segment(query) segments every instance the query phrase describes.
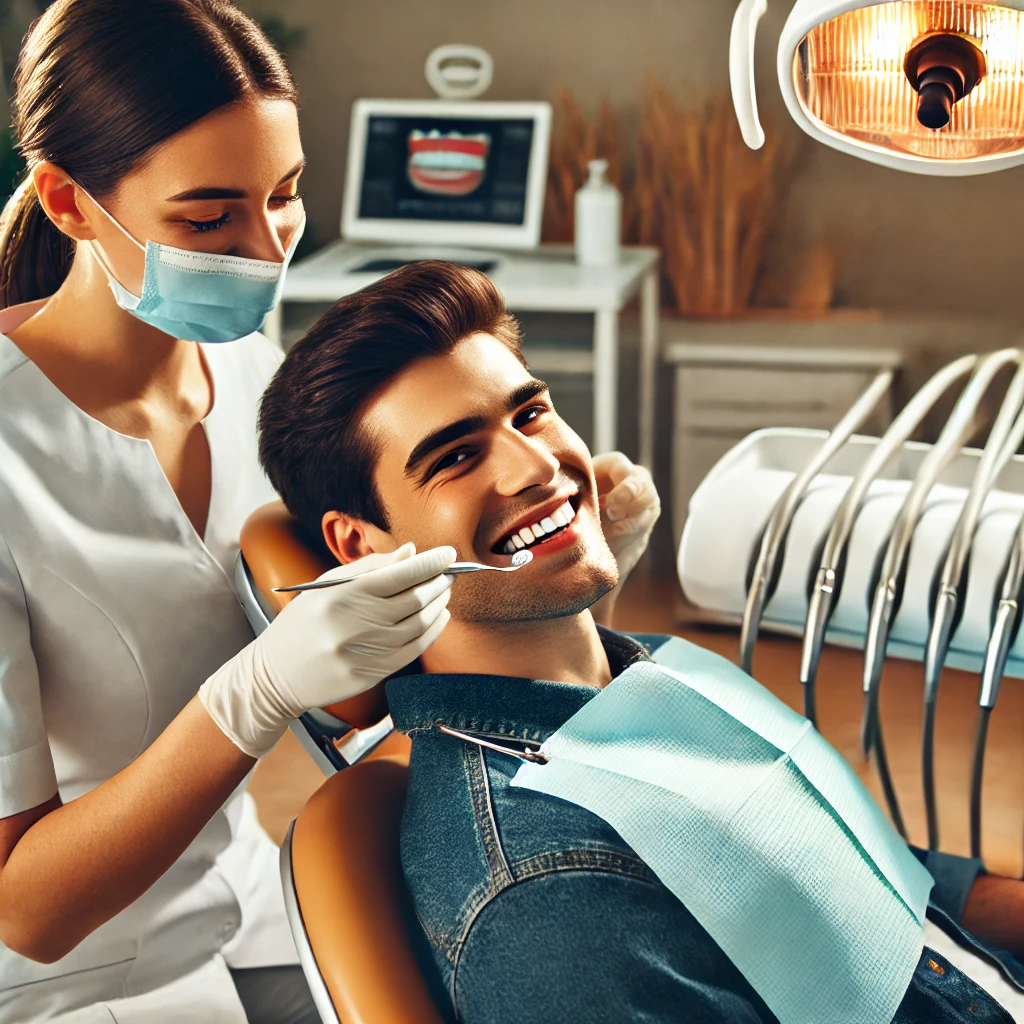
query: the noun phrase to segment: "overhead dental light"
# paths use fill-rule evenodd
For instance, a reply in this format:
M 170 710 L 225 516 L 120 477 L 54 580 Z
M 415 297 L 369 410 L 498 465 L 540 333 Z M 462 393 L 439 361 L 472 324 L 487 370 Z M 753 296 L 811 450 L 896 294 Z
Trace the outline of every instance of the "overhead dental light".
M 831 147 L 889 167 L 930 175 L 965 175 L 997 171 L 1024 162 L 1024 0 L 984 3 L 961 0 L 899 0 L 870 4 L 860 0 L 797 0 L 782 30 L 777 63 L 779 81 L 788 110 L 806 133 Z M 734 105 L 745 142 L 754 149 L 765 143 L 758 116 L 753 73 L 754 39 L 767 0 L 741 0 L 733 21 L 730 48 L 730 72 Z

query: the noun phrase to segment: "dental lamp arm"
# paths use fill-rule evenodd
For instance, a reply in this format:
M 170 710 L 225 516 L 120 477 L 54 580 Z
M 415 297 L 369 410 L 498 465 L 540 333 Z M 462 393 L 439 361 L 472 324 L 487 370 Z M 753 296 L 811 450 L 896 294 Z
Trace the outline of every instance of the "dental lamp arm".
M 735 12 L 731 29 L 729 59 L 731 89 L 734 108 L 744 142 L 752 149 L 759 149 L 765 144 L 765 136 L 759 120 L 754 75 L 754 57 L 757 26 L 766 9 L 767 0 L 741 0 Z

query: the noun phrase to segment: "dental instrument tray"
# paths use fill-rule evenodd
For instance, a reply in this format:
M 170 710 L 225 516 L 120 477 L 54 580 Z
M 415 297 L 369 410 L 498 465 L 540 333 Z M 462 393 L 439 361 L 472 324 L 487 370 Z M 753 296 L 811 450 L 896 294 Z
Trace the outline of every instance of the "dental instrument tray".
M 821 430 L 770 428 L 751 433 L 718 462 L 692 496 L 676 564 L 686 598 L 721 622 L 741 623 L 752 570 L 767 523 L 787 487 L 818 452 L 829 433 Z M 788 635 L 803 635 L 810 597 L 825 538 L 851 481 L 879 442 L 877 438 L 854 435 L 833 455 L 810 484 L 793 517 L 774 590 L 764 609 L 761 628 Z M 992 490 L 986 495 L 971 546 L 963 611 L 950 642 L 946 665 L 974 672 L 981 670 L 1000 593 L 1024 511 L 1024 457 L 1015 455 L 1007 460 Z M 864 649 L 873 592 L 896 518 L 931 445 L 906 441 L 872 482 L 853 527 L 846 552 L 841 590 L 826 633 L 827 643 Z M 891 628 L 887 654 L 907 659 L 924 661 L 938 577 L 982 454 L 979 448 L 962 448 L 932 486 L 913 533 L 899 607 Z M 1024 677 L 1024 630 L 1017 632 L 1004 669 L 1007 676 Z

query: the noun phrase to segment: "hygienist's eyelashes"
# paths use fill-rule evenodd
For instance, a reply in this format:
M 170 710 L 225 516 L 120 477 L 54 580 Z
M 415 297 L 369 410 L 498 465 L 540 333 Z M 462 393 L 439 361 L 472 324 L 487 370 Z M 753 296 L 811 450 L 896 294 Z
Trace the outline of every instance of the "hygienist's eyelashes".
M 196 220 L 186 219 L 186 221 L 196 233 L 201 233 L 217 230 L 227 224 L 230 220 L 230 214 L 226 212 L 219 217 L 213 220 Z

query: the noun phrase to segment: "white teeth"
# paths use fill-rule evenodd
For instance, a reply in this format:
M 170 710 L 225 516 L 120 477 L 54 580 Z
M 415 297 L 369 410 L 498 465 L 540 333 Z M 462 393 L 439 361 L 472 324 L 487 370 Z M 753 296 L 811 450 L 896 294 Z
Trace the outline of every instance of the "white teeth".
M 570 501 L 566 501 L 563 505 L 549 515 L 539 521 L 521 529 L 507 540 L 502 550 L 507 554 L 512 554 L 516 551 L 530 546 L 548 534 L 568 525 L 575 517 L 575 511 Z

